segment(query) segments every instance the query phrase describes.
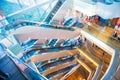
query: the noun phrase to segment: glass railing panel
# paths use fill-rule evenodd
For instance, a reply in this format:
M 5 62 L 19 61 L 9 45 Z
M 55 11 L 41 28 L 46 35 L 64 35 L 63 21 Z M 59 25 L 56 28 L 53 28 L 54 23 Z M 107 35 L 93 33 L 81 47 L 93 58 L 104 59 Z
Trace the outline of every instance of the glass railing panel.
M 61 58 L 57 60 L 51 62 L 51 60 L 49 60 L 49 63 L 41 65 L 39 68 L 42 68 L 47 69 L 51 67 L 54 67 L 60 64 L 67 63 L 65 62 L 70 62 L 74 60 L 74 57 L 72 56 L 69 58 L 65 58 L 63 59 Z
M 59 0 L 55 0 L 53 1 L 51 0 L 50 4 L 48 5 L 44 12 L 41 16 L 39 20 L 40 21 L 44 21 L 46 18 L 50 13 L 54 6 L 58 1 Z
M 17 80 L 15 79 L 20 80 L 27 80 L 25 76 L 23 75 L 22 74 L 18 68 L 16 66 L 12 60 L 6 55 L 4 57 L 3 56 L 1 60 L 0 58 L 0 71 L 2 71 L 6 76 L 6 79 L 5 77 L 5 76 L 4 76 L 1 74 L 4 78 L 4 79 L 1 80 Z M 13 70 L 13 68 L 14 68 L 14 69 Z M 1 78 L 0 77 L 0 79 L 1 79 Z
M 20 6 L 17 1 L 19 0 L 14 0 L 14 2 L 10 2 L 13 0 L 10 1 L 6 0 L 0 0 L 1 9 L 6 17 L 7 15 L 22 9 Z M 21 5 L 24 6 L 26 5 Z
M 35 9 L 30 10 L 27 12 L 18 14 L 11 16 L 7 17 L 8 23 L 11 24 L 12 24 L 17 21 L 25 21 L 23 20 L 28 21 L 39 21 L 40 17 L 41 13 L 42 15 L 42 10 L 40 11 L 41 10 L 37 8 Z
M 39 1 L 41 0 L 0 0 L 1 9 L 5 15 L 6 16 L 20 10 L 30 7 L 34 5 L 47 3 L 48 5 L 49 0 Z M 43 6 L 44 6 L 44 5 L 43 4 Z M 46 6 L 46 5 L 45 4 L 45 6 Z M 44 8 L 45 10 L 45 7 Z
M 69 72 L 72 68 L 76 66 L 76 64 L 73 64 L 73 65 L 62 69 L 49 74 L 46 76 L 48 79 L 55 75 L 57 75 L 57 74 L 65 72 L 65 73 Z
M 60 3 L 63 3 L 60 1 L 58 1 L 54 7 L 50 12 L 48 15 L 49 16 L 45 16 L 47 17 L 43 20 L 48 23 L 49 23 L 52 18 L 57 11 L 61 5 Z M 60 4 L 60 5 L 59 6 L 59 4 Z
M 83 28 L 84 32 L 85 31 L 96 38 L 99 39 L 109 45 L 113 47 L 120 48 L 120 45 L 119 47 L 120 43 L 120 42 L 116 40 L 111 39 L 112 36 L 114 32 L 114 29 L 106 26 L 102 27 L 103 26 L 99 26 L 94 23 L 92 23 L 91 28 L 90 26 L 90 30 L 86 24 Z
M 66 0 L 58 0 L 58 1 L 53 8 L 53 9 L 50 10 L 49 8 L 47 9 L 48 11 L 45 12 L 46 15 L 47 16 L 43 16 L 45 17 L 41 19 L 47 23 L 49 23 L 51 19 L 52 19 L 54 15 L 64 2 Z M 47 12 L 49 13 L 46 14 L 46 12 Z
M 29 80 L 47 80 L 47 78 L 43 76 L 36 71 L 31 68 L 27 65 L 25 64 L 20 60 L 14 56 L 9 55 L 11 59 L 14 63 L 16 66 L 25 77 Z
M 42 48 L 32 48 L 26 52 L 24 52 L 24 54 L 21 58 L 21 60 L 26 61 L 31 57 L 34 55 L 41 54 L 43 54 L 47 52 L 57 52 L 63 50 L 73 50 L 73 46 L 64 46 L 62 47 L 56 47 Z
M 44 11 L 46 11 L 46 8 L 44 8 L 45 7 L 43 4 L 47 4 L 48 5 L 48 3 L 42 3 L 42 4 L 39 4 L 39 3 L 35 5 L 32 6 L 27 8 L 24 8 L 25 9 L 19 10 L 18 12 L 16 9 L 14 13 L 12 12 L 13 13 L 8 15 L 7 13 L 9 12 L 5 12 L 7 15 L 5 15 L 7 17 L 5 18 L 8 21 L 8 24 L 12 24 L 15 23 L 16 21 L 23 21 L 23 20 L 27 20 L 27 21 L 39 21 L 41 16 L 42 16 L 43 13 L 44 13 Z M 3 22 L 4 19 L 3 20 L 0 20 L 0 25 L 3 25 L 1 24 Z M 10 10 L 8 9 L 4 10 L 7 11 L 8 10 L 8 11 L 11 11 L 11 9 Z M 18 9 L 17 7 L 14 7 Z M 6 26 L 5 24 L 4 26 Z M 46 15 L 46 14 L 43 14 Z M 11 7 L 10 7 L 11 8 Z M 43 17 L 44 17 L 44 16 Z
M 7 13 L 7 15 L 5 19 L 6 19 L 7 23 L 6 25 L 2 25 L 2 23 L 4 19 L 2 20 L 0 20 L 0 25 L 6 27 L 4 26 L 8 25 L 7 28 L 11 28 L 15 26 L 11 25 L 16 23 L 15 22 L 26 20 L 27 21 L 38 21 L 36 22 L 40 21 L 44 21 L 42 20 L 46 18 L 44 17 L 47 17 L 47 14 L 48 16 L 51 10 L 53 6 L 54 7 L 53 5 L 50 9 L 50 4 L 48 5 L 47 3 L 48 7 L 47 9 L 43 7 L 45 7 L 46 6 L 41 6 L 41 4 L 37 4 L 37 5 L 29 7 L 30 8 L 26 8 L 19 11 L 15 10 L 18 12 L 13 13 L 8 15 Z M 56 2 L 58 1 L 54 1 L 54 5 Z

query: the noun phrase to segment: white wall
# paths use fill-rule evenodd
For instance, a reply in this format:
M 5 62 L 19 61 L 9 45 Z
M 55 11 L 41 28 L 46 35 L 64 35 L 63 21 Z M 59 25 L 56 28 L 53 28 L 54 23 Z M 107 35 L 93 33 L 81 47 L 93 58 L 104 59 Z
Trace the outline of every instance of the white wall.
M 120 9 L 119 11 L 120 6 L 120 2 L 114 2 L 113 4 L 109 5 L 104 4 L 99 2 L 95 4 L 87 3 L 83 1 L 78 0 L 74 0 L 74 8 L 79 11 L 89 16 L 96 15 L 98 15 L 105 19 L 111 18 L 115 18 L 120 17 Z

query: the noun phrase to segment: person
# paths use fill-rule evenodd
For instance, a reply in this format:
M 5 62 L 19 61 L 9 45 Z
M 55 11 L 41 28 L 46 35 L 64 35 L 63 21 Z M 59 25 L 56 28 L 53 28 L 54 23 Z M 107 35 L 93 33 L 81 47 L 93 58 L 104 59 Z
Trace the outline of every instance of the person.
M 120 43 L 120 33 L 118 36 L 118 40 Z
M 80 36 L 77 41 L 78 41 L 79 46 L 83 45 L 84 43 L 84 38 L 81 34 Z
M 115 30 L 120 30 L 120 25 L 116 24 L 118 25 L 115 25 Z
M 88 28 L 89 30 L 91 25 L 90 21 L 90 17 L 88 15 L 86 18 L 86 22 L 88 26 Z
M 105 27 L 107 26 L 103 25 L 101 32 L 105 32 L 103 31 L 107 28 Z
M 86 40 L 88 39 L 84 38 L 84 42 L 88 41 Z
M 111 38 L 114 39 L 117 37 L 117 31 L 115 29 L 115 32 L 113 34 Z
M 63 21 L 64 20 L 60 19 L 59 23 L 62 27 L 63 25 Z
M 75 57 L 76 58 L 80 59 L 80 53 L 78 52 L 76 52 Z
M 89 16 L 87 16 L 85 20 L 87 22 L 91 21 L 90 20 Z
M 103 51 L 102 56 L 103 58 L 105 54 L 105 53 Z
M 97 23 L 99 21 L 99 17 L 96 15 L 94 18 L 94 22 Z

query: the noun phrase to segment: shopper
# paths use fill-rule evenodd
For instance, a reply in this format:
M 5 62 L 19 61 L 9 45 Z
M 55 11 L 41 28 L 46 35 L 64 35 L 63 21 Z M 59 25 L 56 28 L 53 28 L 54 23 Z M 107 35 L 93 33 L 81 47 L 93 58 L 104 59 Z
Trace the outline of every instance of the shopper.
M 114 39 L 117 37 L 117 31 L 115 29 L 115 32 L 113 34 L 111 38 Z
M 86 18 L 86 24 L 88 25 L 88 29 L 90 29 L 91 24 L 90 21 L 90 17 L 88 15 Z

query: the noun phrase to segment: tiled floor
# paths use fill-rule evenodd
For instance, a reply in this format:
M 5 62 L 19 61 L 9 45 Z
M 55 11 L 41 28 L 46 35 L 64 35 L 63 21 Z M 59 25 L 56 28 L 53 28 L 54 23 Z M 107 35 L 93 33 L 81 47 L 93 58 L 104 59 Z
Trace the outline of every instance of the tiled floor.
M 104 28 L 95 24 L 94 22 L 90 28 L 89 30 L 87 24 L 83 29 L 91 34 L 97 38 L 98 38 L 104 42 L 112 46 L 113 47 L 120 49 L 120 42 L 116 41 L 118 40 L 113 40 L 110 38 L 114 32 L 114 29 L 110 27 L 106 27 Z
M 72 75 L 68 76 L 65 80 L 87 80 L 87 78 L 89 74 L 82 66 L 76 70 Z

